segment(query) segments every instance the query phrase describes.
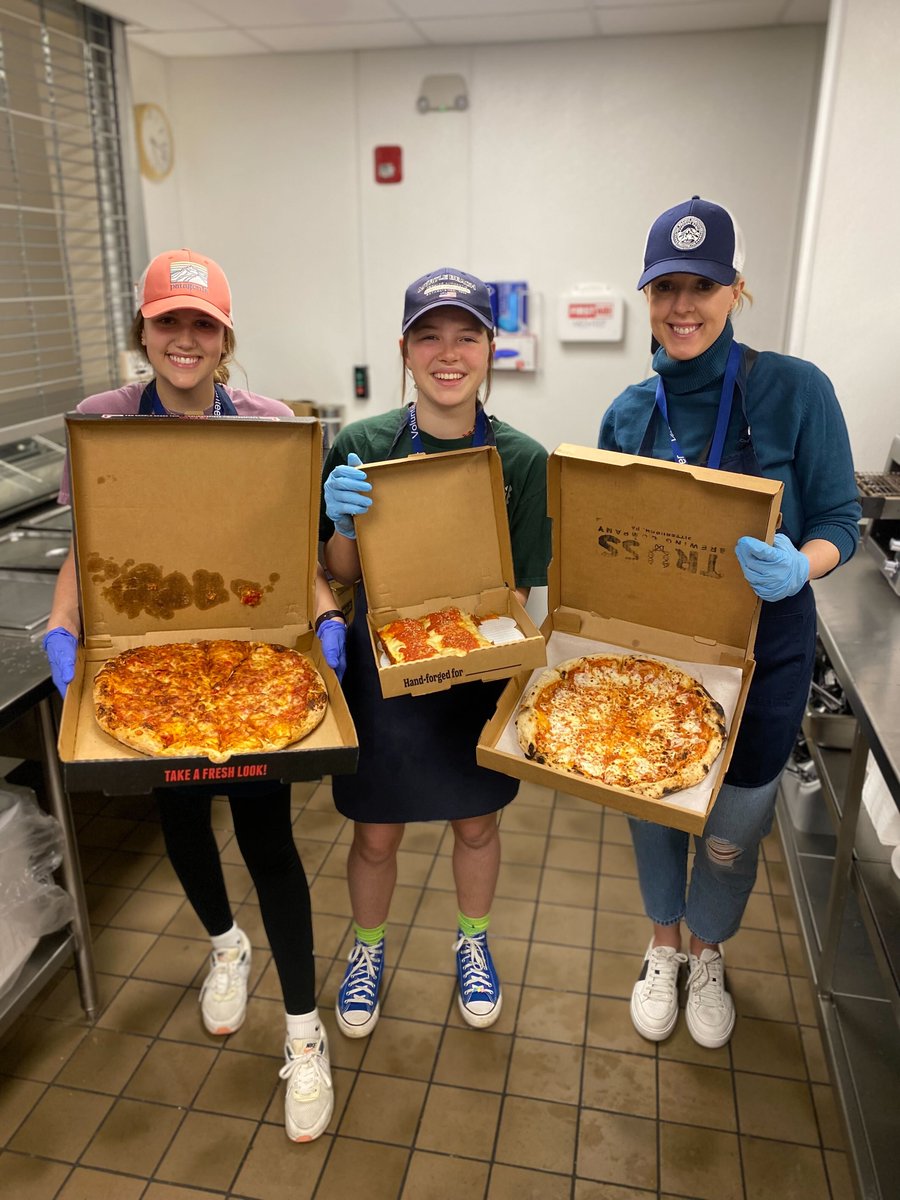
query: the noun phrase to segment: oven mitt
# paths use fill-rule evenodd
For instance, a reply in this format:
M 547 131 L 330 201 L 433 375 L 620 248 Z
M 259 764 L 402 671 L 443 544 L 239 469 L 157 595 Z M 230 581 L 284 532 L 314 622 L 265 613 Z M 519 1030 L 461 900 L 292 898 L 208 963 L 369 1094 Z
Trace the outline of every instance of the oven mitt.
M 42 645 L 50 664 L 52 680 L 63 698 L 65 698 L 67 688 L 74 675 L 78 639 L 67 630 L 61 627 L 55 627 L 44 634 Z
M 809 559 L 796 549 L 788 537 L 780 533 L 776 533 L 773 547 L 753 537 L 744 536 L 738 540 L 735 551 L 745 578 L 757 595 L 765 601 L 777 601 L 793 595 L 800 591 L 809 578 Z
M 347 665 L 346 652 L 347 627 L 344 622 L 336 619 L 329 619 L 322 622 L 317 631 L 322 647 L 323 654 L 327 663 L 335 672 L 339 681 L 342 680 Z
M 362 461 L 356 454 L 351 452 L 348 456 L 347 464 L 336 466 L 325 480 L 324 489 L 326 514 L 334 524 L 337 531 L 347 538 L 355 539 L 356 535 L 353 523 L 353 516 L 363 513 L 371 506 L 372 500 L 363 493 L 371 491 L 371 484 L 367 483 L 365 473 L 358 469 Z

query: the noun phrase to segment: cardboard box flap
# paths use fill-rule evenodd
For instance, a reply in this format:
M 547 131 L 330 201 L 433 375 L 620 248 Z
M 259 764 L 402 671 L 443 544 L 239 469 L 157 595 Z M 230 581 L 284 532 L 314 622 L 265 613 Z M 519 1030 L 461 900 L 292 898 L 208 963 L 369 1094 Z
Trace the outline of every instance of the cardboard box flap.
M 562 607 L 668 631 L 731 647 L 747 647 L 754 631 L 760 602 L 745 581 L 733 548 L 742 534 L 770 541 L 777 524 L 782 484 L 777 481 L 562 444 L 550 457 L 548 471 L 549 508 L 553 523 L 553 550 L 548 593 L 550 613 Z
M 476 594 L 493 587 L 515 585 L 500 457 L 492 446 L 363 464 L 373 488 L 373 506 L 356 521 L 357 538 L 370 610 L 401 609 L 428 598 Z
M 282 420 L 238 418 L 192 421 L 133 416 L 109 417 L 69 415 L 67 421 L 75 532 L 80 568 L 79 586 L 86 639 L 143 633 L 245 628 L 308 627 L 313 609 L 321 460 L 321 427 L 315 419 Z

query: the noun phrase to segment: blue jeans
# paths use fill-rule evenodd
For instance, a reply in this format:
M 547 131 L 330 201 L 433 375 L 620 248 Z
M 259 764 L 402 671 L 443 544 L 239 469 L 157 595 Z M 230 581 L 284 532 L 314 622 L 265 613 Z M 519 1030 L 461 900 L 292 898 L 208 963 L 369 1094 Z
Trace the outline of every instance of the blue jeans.
M 757 788 L 741 788 L 725 784 L 719 793 L 702 835 L 695 835 L 695 858 L 689 887 L 687 880 L 687 860 L 690 834 L 634 818 L 629 819 L 645 911 L 652 921 L 661 925 L 675 924 L 684 919 L 691 933 L 700 940 L 714 945 L 733 936 L 738 930 L 756 879 L 760 841 L 771 831 L 779 778 Z

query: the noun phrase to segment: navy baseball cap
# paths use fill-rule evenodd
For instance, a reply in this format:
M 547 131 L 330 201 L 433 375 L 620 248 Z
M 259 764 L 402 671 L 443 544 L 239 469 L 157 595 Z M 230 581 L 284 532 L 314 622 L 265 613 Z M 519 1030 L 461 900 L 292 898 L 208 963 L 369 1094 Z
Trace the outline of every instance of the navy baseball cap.
M 648 232 L 644 254 L 644 270 L 637 284 L 639 290 L 654 279 L 669 273 L 684 272 L 699 275 L 724 285 L 731 285 L 743 268 L 745 255 L 743 235 L 732 214 L 724 207 L 694 195 L 691 200 L 669 209 L 654 221 Z
M 439 307 L 452 306 L 463 308 L 474 316 L 493 333 L 494 329 L 494 319 L 489 290 L 484 282 L 462 271 L 444 267 L 436 270 L 416 280 L 406 289 L 402 329 L 404 334 L 414 322 L 424 314 Z

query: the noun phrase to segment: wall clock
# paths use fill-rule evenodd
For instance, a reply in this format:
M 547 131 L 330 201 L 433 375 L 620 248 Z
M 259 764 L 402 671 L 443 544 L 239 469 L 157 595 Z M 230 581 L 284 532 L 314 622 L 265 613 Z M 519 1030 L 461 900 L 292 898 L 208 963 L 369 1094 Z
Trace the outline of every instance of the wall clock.
M 162 108 L 153 103 L 135 104 L 134 112 L 141 173 L 148 179 L 160 182 L 170 174 L 174 161 L 174 139 L 168 119 Z

